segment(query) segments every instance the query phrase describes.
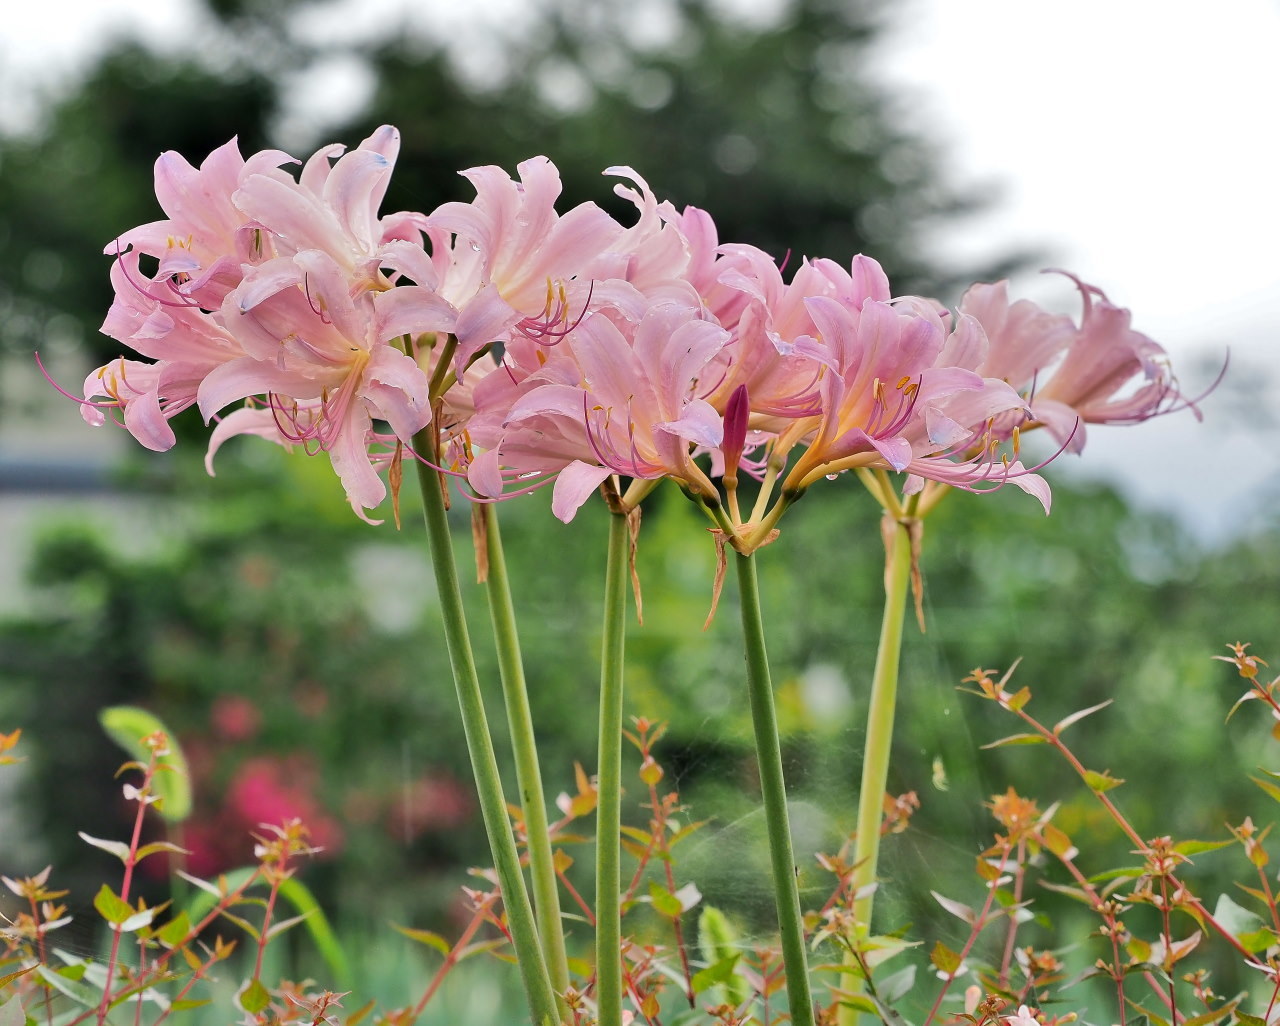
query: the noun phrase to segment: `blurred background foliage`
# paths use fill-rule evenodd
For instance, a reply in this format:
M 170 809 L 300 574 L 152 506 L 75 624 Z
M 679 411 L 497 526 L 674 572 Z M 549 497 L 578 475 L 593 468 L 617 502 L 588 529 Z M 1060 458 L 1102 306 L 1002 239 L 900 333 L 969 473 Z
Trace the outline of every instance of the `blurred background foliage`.
M 86 369 L 118 353 L 96 329 L 110 301 L 103 247 L 122 230 L 159 217 L 148 183 L 157 153 L 174 148 L 195 162 L 234 134 L 246 153 L 273 143 L 301 154 L 334 137 L 352 144 L 382 121 L 399 125 L 404 143 L 387 210 L 470 198 L 458 169 L 548 153 L 562 169 L 566 203 L 612 201 L 602 169 L 629 163 L 664 197 L 712 209 L 724 240 L 752 242 L 780 256 L 875 254 L 902 292 L 944 293 L 1001 267 L 934 267 L 920 239 L 928 226 L 979 201 L 947 180 L 944 154 L 900 129 L 894 101 L 863 72 L 889 9 L 880 3 L 791 0 L 775 18 L 743 22 L 709 1 L 547 4 L 496 44 L 485 74 L 450 41 L 395 31 L 352 52 L 373 83 L 359 116 L 309 121 L 290 111 L 298 72 L 344 56 L 341 45 L 307 42 L 296 26 L 309 4 L 208 0 L 219 31 L 182 61 L 123 42 L 90 69 L 78 89 L 48 106 L 38 132 L 0 140 L 0 348 L 25 360 L 34 348 L 75 355 Z M 228 447 L 212 482 L 200 466 L 202 428 L 194 414 L 179 418 L 180 447 L 161 459 L 134 452 L 108 491 L 45 525 L 32 551 L 27 609 L 0 624 L 0 728 L 22 725 L 29 756 L 21 811 L 0 834 L 0 862 L 30 872 L 51 860 L 84 900 L 109 869 L 73 833 L 118 836 L 122 828 L 110 778 L 120 758 L 96 728 L 97 710 L 122 701 L 150 707 L 179 732 L 196 773 L 198 810 L 185 836 L 197 870 L 215 872 L 248 860 L 247 829 L 281 810 L 307 815 L 328 850 L 307 875 L 340 922 L 359 930 L 388 918 L 438 927 L 484 848 L 409 488 L 401 533 L 351 517 L 327 465 L 244 444 Z M 1112 697 L 1117 705 L 1074 729 L 1082 759 L 1130 781 L 1118 794 L 1142 832 L 1215 838 L 1266 801 L 1245 778 L 1266 755 L 1267 724 L 1251 714 L 1221 726 L 1239 688 L 1229 669 L 1209 660 L 1228 640 L 1256 639 L 1260 656 L 1273 655 L 1280 533 L 1274 529 L 1205 551 L 1169 518 L 1128 510 L 1114 491 L 1056 481 L 1052 518 L 1022 493 L 952 497 L 928 523 L 924 558 L 927 634 L 908 630 L 892 789 L 918 791 L 923 804 L 911 831 L 888 842 L 883 911 L 925 929 L 936 917 L 927 890 L 968 871 L 991 826 L 981 804 L 1011 784 L 1042 803 L 1064 802 L 1058 821 L 1103 868 L 1125 861 L 1126 846 L 1046 749 L 979 750 L 1017 725 L 955 687 L 974 665 L 1018 669 L 1044 721 Z M 672 722 L 659 759 L 705 828 L 684 850 L 684 872 L 754 933 L 770 930 L 764 863 L 732 595 L 703 633 L 715 567 L 713 546 L 694 513 L 673 489 L 646 506 L 639 558 L 646 619 L 629 634 L 629 713 Z M 836 848 L 852 825 L 865 702 L 880 617 L 882 553 L 875 509 L 853 480 L 838 480 L 805 498 L 760 562 L 806 889 L 817 902 L 827 884 L 806 855 Z M 597 622 L 604 549 L 603 515 L 588 507 L 570 529 L 552 520 L 538 495 L 502 507 L 548 789 L 571 788 L 573 761 L 594 765 Z M 93 514 L 124 501 L 161 526 L 145 546 L 124 546 Z M 634 31 L 648 12 L 668 19 L 657 43 Z M 461 559 L 469 548 L 466 509 L 455 509 Z M 482 594 L 470 589 L 476 625 L 486 622 Z M 495 680 L 491 653 L 479 646 L 485 680 Z M 15 398 L 4 417 L 30 412 Z

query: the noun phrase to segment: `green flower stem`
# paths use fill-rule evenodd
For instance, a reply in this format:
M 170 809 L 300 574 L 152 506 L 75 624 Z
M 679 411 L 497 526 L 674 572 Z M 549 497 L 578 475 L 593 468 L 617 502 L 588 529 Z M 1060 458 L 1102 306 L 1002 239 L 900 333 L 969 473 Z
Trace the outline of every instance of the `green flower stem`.
M 481 512 L 484 518 L 488 563 L 487 593 L 500 670 L 528 842 L 529 859 L 538 930 L 561 1018 L 566 1015 L 562 997 L 570 982 L 545 798 L 514 610 L 496 510 L 494 503 L 483 503 Z
M 491 852 L 497 872 L 509 928 L 533 1022 L 540 1026 L 559 1023 L 554 993 L 538 941 L 538 935 L 508 815 L 495 754 L 489 730 L 463 608 L 439 472 L 419 462 L 417 467 L 431 558 L 443 616 L 447 646 L 464 727 L 464 732 Z M 414 444 L 417 452 L 436 455 L 436 444 L 430 427 L 415 435 Z
M 872 685 L 856 825 L 855 864 L 852 883 L 854 893 L 876 882 L 880 834 L 894 722 L 903 626 L 909 586 L 912 557 L 910 527 L 898 520 L 889 520 L 893 534 L 887 547 L 886 592 L 880 637 Z M 868 893 L 856 899 L 854 907 L 856 922 L 870 934 L 874 893 Z M 842 1004 L 838 1018 L 839 1026 L 850 1026 L 857 1021 L 857 1010 Z M 842 988 L 852 993 L 863 992 L 862 981 L 852 973 L 842 977 Z M 847 952 L 844 961 L 845 966 L 857 965 L 853 952 Z
M 600 721 L 598 768 L 596 913 L 597 975 L 596 991 L 599 1026 L 622 1026 L 622 977 L 620 891 L 621 768 L 626 599 L 629 537 L 627 515 L 616 512 L 611 514 L 605 589 L 601 668 Z
M 748 686 L 771 859 L 771 866 L 792 1024 L 796 1026 L 813 1026 L 814 1014 L 810 990 L 796 866 L 789 824 L 779 736 L 765 642 L 754 557 L 735 553 L 746 654 Z

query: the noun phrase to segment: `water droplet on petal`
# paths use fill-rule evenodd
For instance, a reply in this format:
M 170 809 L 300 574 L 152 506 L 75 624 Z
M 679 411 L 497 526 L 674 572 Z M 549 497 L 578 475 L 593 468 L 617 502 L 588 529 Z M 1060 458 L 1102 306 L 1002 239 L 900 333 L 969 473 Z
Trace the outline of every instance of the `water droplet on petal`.
M 830 481 L 838 480 L 839 473 L 831 473 L 826 475 L 826 479 Z
M 472 251 L 476 252 L 480 252 L 481 248 L 480 244 L 474 240 L 470 240 L 469 244 Z

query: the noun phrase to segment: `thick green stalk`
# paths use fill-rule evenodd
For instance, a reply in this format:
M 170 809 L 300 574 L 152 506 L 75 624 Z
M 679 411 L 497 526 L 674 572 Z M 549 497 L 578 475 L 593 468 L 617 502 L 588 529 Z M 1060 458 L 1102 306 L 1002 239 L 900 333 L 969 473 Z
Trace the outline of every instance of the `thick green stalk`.
M 443 618 L 447 645 L 473 773 L 512 940 L 533 1022 L 541 1026 L 559 1022 L 554 994 L 539 944 L 537 931 L 504 798 L 496 758 L 489 730 L 463 607 L 444 502 L 444 493 L 439 472 L 418 462 L 418 471 L 430 552 Z M 431 428 L 415 435 L 414 445 L 419 453 L 436 453 Z
M 748 688 L 756 743 L 758 765 L 770 851 L 772 875 L 792 1022 L 797 1026 L 813 1026 L 814 1014 L 809 982 L 796 866 L 789 824 L 780 743 L 763 627 L 754 557 L 735 553 L 746 655 Z
M 596 917 L 597 961 L 597 997 L 599 1026 L 622 1026 L 622 980 L 620 891 L 621 766 L 626 602 L 629 532 L 626 514 L 611 513 L 605 589 L 601 668 L 600 723 L 598 769 Z
M 496 645 L 528 843 L 529 860 L 538 930 L 561 1017 L 566 1015 L 561 996 L 570 984 L 557 882 L 548 827 L 548 817 L 513 604 L 495 505 L 482 503 L 488 561 L 487 591 L 492 625 Z
M 894 722 L 903 625 L 909 588 L 912 554 L 911 530 L 908 524 L 885 517 L 893 532 L 887 548 L 886 591 L 882 622 L 871 693 L 856 826 L 855 867 L 852 885 L 855 892 L 876 882 L 881 826 Z M 855 901 L 854 909 L 856 920 L 870 934 L 874 895 L 869 892 Z M 838 1020 L 840 1026 L 850 1026 L 857 1021 L 857 1011 L 847 1006 L 840 1006 Z M 854 994 L 863 991 L 861 980 L 852 974 L 842 977 L 842 988 Z M 856 964 L 849 952 L 844 959 L 846 965 Z

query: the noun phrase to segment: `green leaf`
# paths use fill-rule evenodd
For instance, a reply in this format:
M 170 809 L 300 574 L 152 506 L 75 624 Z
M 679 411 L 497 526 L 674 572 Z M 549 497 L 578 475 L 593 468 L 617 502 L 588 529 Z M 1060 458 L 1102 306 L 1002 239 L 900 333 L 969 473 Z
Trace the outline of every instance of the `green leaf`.
M 1125 867 L 1102 872 L 1089 877 L 1089 882 L 1093 884 L 1103 883 L 1114 880 L 1120 879 L 1139 878 L 1143 873 L 1143 869 L 1139 867 Z
M 1184 1020 L 1182 1026 L 1208 1026 L 1226 1017 L 1234 1011 L 1239 1002 L 1239 997 L 1224 1004 L 1217 1008 L 1209 1010 Z
M 101 1002 L 101 994 L 99 990 L 76 980 L 69 979 L 45 965 L 40 965 L 37 969 L 38 974 L 51 986 L 80 1004 L 91 1008 L 95 1007 Z
M 1244 948 L 1252 954 L 1257 954 L 1276 944 L 1280 938 L 1274 930 L 1268 927 L 1263 927 L 1257 930 L 1239 934 L 1236 938 Z
M 120 841 L 105 840 L 93 837 L 81 831 L 77 835 L 87 843 L 117 857 L 123 862 L 127 864 L 130 852 L 130 846 Z
M 1249 778 L 1266 793 L 1274 799 L 1280 802 L 1280 787 L 1270 781 L 1261 779 L 1256 777 Z
M 393 928 L 408 938 L 431 947 L 447 957 L 451 949 L 450 943 L 442 936 L 429 930 L 410 928 L 396 924 L 392 924 Z
M 26 1016 L 18 996 L 14 994 L 0 1006 L 0 1026 L 25 1026 Z
M 983 751 L 1011 745 L 1029 745 L 1046 743 L 1045 739 L 1037 734 L 1025 733 L 1011 735 L 996 741 L 980 746 Z
M 157 804 L 157 810 L 169 822 L 182 822 L 190 816 L 192 809 L 192 795 L 187 760 L 177 745 L 175 735 L 154 715 L 143 709 L 131 706 L 114 706 L 103 710 L 98 719 L 106 733 L 134 759 L 146 766 L 152 754 L 142 744 L 142 739 L 158 732 L 163 732 L 168 739 L 169 754 L 162 758 L 162 764 L 171 767 L 170 772 L 156 772 L 151 789 L 161 799 Z
M 267 1008 L 270 1002 L 270 994 L 260 980 L 255 978 L 244 985 L 236 996 L 236 1002 L 242 1010 L 250 1014 L 255 1015 Z
M 1098 794 L 1104 793 L 1124 783 L 1124 779 L 1113 778 L 1108 771 L 1098 772 L 1086 769 L 1084 776 L 1085 783 L 1091 790 Z
M 694 974 L 691 981 L 692 988 L 695 994 L 699 994 L 711 987 L 725 982 L 734 976 L 734 969 L 741 953 L 735 953 Z
M 1066 895 L 1091 907 L 1095 905 L 1094 898 L 1082 889 L 1040 879 L 1039 886 L 1052 891 Z
M 1263 923 L 1260 917 L 1232 900 L 1226 893 L 1219 895 L 1213 911 L 1213 919 L 1232 936 L 1238 938 L 1244 933 L 1257 930 Z
M 959 918 L 970 926 L 975 922 L 976 916 L 972 908 L 958 901 L 946 897 L 935 891 L 929 891 L 935 900 L 947 911 Z
M 1073 846 L 1069 837 L 1065 832 L 1050 823 L 1046 823 L 1041 829 L 1041 836 L 1045 846 L 1051 853 L 1060 858 L 1065 858 L 1071 853 Z
M 315 945 L 341 989 L 348 990 L 354 988 L 354 977 L 349 960 L 328 919 L 312 893 L 295 876 L 282 881 L 278 895 L 291 905 L 297 914 L 306 916 L 305 925 Z M 195 897 L 186 912 L 192 922 L 198 922 L 217 904 L 222 895 L 216 886 L 183 875 L 202 889 Z M 224 878 L 228 894 L 234 892 L 258 873 L 255 867 L 245 867 L 227 874 Z M 265 882 L 260 879 L 253 886 L 265 886 Z
M 496 938 L 490 940 L 475 942 L 461 949 L 458 953 L 456 961 L 459 963 L 477 954 L 489 952 L 497 952 L 497 950 L 506 946 L 508 942 L 506 938 Z M 515 957 L 498 952 L 495 956 L 515 965 Z
M 304 921 L 308 918 L 309 913 L 305 913 L 287 919 L 272 923 L 266 934 L 266 939 L 269 940 Z
M 191 923 L 185 911 L 181 911 L 156 932 L 156 937 L 165 947 L 173 948 L 183 943 L 191 933 Z
M 35 971 L 37 965 L 32 965 L 25 968 L 0 976 L 0 988 L 2 988 L 11 982 L 31 972 Z
M 1019 691 L 1008 697 L 1006 704 L 1007 708 L 1015 712 L 1020 710 L 1028 703 L 1032 696 L 1030 689 L 1024 686 Z
M 94 907 L 108 923 L 116 927 L 133 917 L 136 910 L 126 902 L 121 899 L 105 882 L 93 900 Z
M 1174 850 L 1179 853 L 1188 857 L 1207 852 L 1214 851 L 1227 847 L 1235 843 L 1234 840 L 1211 841 L 1185 840 L 1174 845 Z
M 873 996 L 872 1000 L 883 1022 L 888 1026 L 910 1026 L 909 1022 L 895 1009 L 891 1007 L 883 1001 Z
M 1135 1026 L 1136 1023 L 1141 1023 L 1141 1026 L 1170 1026 L 1169 1022 L 1165 1019 L 1151 1011 L 1142 1005 L 1126 997 L 1126 1003 L 1142 1014 L 1135 1020 L 1129 1020 L 1131 1026 Z
M 176 875 L 213 897 L 214 901 L 209 901 L 203 910 L 207 912 L 217 900 L 223 898 L 223 893 L 219 887 L 211 882 L 192 875 L 182 870 L 176 870 Z M 194 914 L 192 918 L 197 918 Z
M 138 849 L 135 858 L 136 862 L 140 862 L 151 855 L 161 852 L 166 852 L 185 856 L 190 855 L 190 851 L 170 842 L 164 841 L 159 841 L 147 844 Z
M 954 975 L 959 969 L 962 963 L 961 956 L 941 942 L 936 941 L 930 955 L 930 961 L 939 971 L 949 976 Z
M 882 980 L 877 989 L 884 1001 L 891 1002 L 898 1001 L 914 988 L 917 966 L 909 965 Z
M 136 912 L 115 927 L 122 933 L 129 933 L 150 925 L 159 909 L 153 908 L 147 908 Z
M 1112 704 L 1115 699 L 1109 699 L 1093 706 L 1080 710 L 1067 716 L 1054 725 L 1052 731 L 1055 736 L 1060 736 L 1064 730 L 1088 716 Z
M 680 917 L 684 909 L 679 898 L 656 881 L 651 881 L 649 889 L 650 896 L 654 908 L 661 914 L 670 918 Z

